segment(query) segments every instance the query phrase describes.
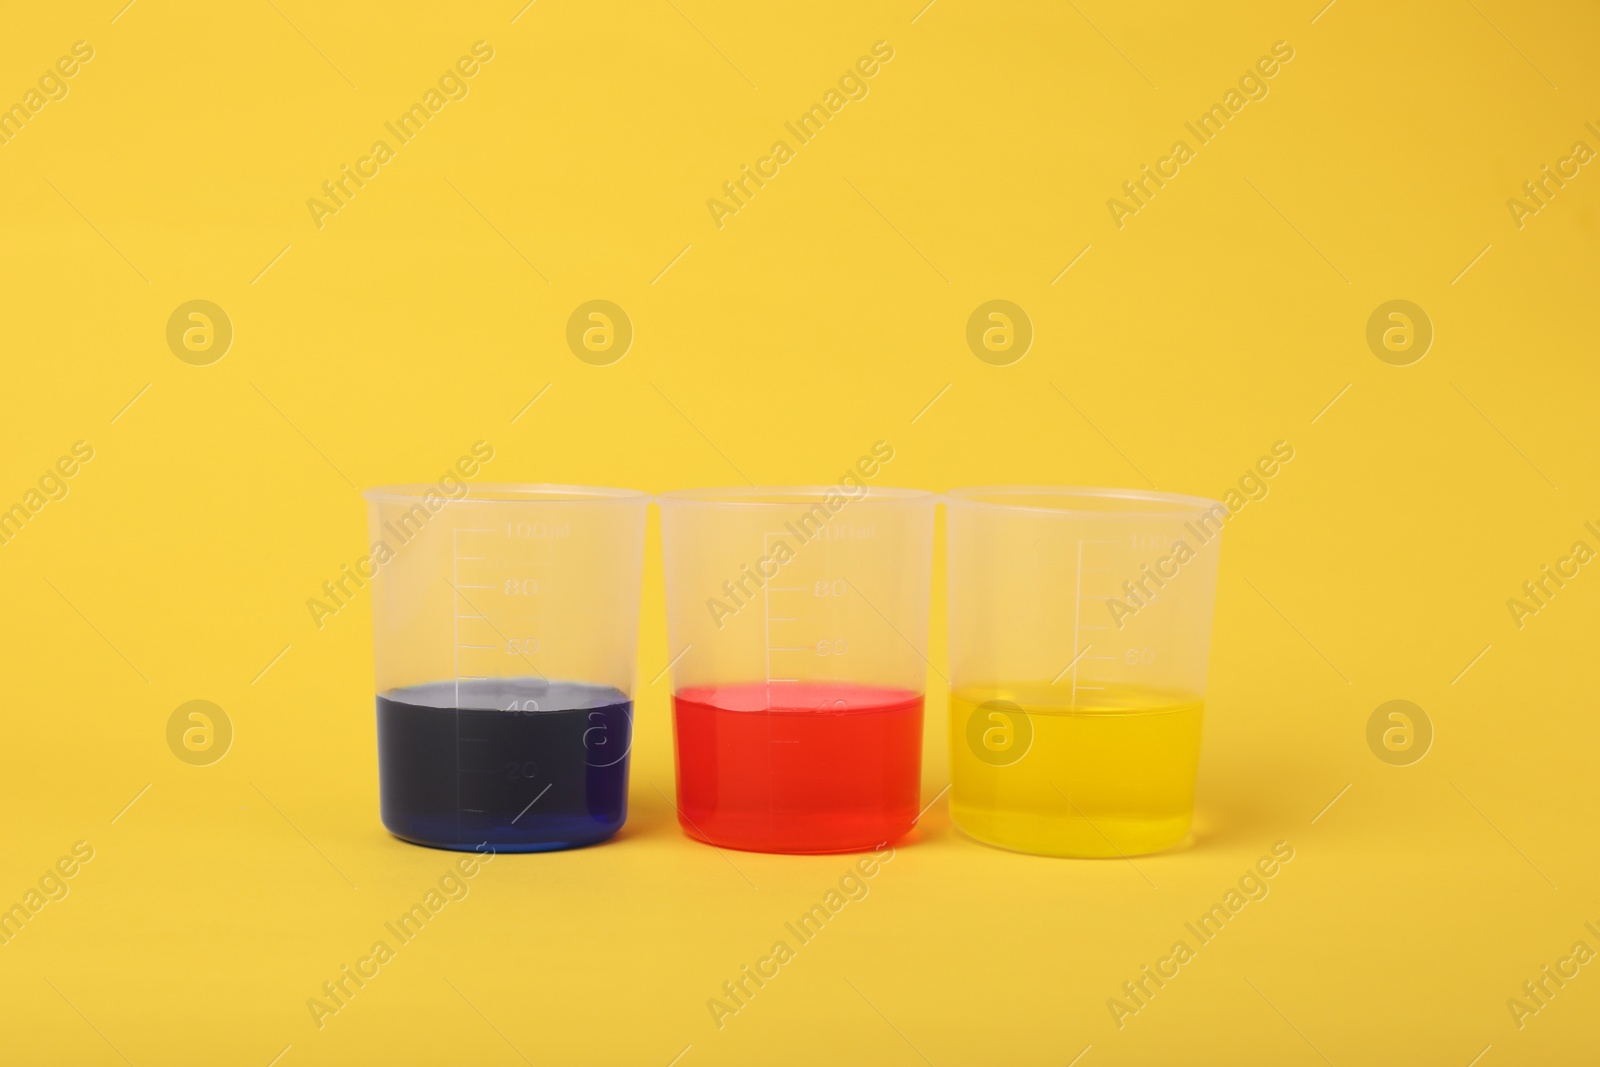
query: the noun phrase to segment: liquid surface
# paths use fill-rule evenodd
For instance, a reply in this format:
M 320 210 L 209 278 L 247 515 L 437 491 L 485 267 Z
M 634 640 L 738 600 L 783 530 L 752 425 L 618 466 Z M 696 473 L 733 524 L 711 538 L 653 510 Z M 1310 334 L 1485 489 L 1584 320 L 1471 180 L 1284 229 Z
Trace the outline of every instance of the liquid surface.
M 614 835 L 625 819 L 632 704 L 622 692 L 608 687 L 525 678 L 436 683 L 392 690 L 377 697 L 381 814 L 385 827 L 400 838 L 435 847 L 471 850 L 485 841 L 500 851 L 544 851 L 594 843 Z
M 1086 857 L 1132 855 L 1168 848 L 1186 837 L 1192 821 L 1194 784 L 1200 747 L 1203 705 L 1199 699 L 1130 686 L 1111 686 L 1095 691 L 1079 690 L 1074 704 L 1070 687 L 1042 684 L 961 688 L 951 692 L 951 815 L 964 832 L 987 843 L 1031 853 Z
M 918 813 L 923 697 L 910 691 L 834 683 L 756 683 L 748 685 L 680 690 L 674 697 L 679 823 L 690 836 L 724 847 L 767 852 L 831 852 L 864 850 L 898 838 L 910 830 Z

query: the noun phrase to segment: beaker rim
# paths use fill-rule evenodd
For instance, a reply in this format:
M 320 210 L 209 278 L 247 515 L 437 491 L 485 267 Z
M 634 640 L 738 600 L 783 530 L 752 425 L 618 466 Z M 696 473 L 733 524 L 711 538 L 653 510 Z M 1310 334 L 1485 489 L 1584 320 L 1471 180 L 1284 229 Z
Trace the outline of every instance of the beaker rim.
M 758 508 L 822 502 L 831 496 L 842 496 L 853 504 L 870 503 L 877 505 L 920 505 L 931 506 L 937 502 L 936 494 L 926 490 L 879 486 L 860 487 L 833 484 L 827 485 L 751 486 L 716 487 L 671 490 L 657 495 L 656 502 L 659 507 L 713 507 Z
M 546 503 L 649 504 L 651 495 L 638 490 L 611 487 L 571 485 L 552 483 L 466 483 L 466 494 L 454 497 L 437 483 L 406 483 L 370 487 L 361 491 L 367 501 L 418 501 L 430 493 L 443 497 L 453 505 L 470 504 L 497 505 Z
M 940 498 L 947 508 L 958 506 L 1029 512 L 1075 518 L 1155 518 L 1189 516 L 1227 507 L 1223 503 L 1205 497 L 1131 488 L 1046 485 L 988 485 L 963 487 L 946 491 Z M 1042 498 L 1052 503 L 1021 503 L 1010 501 L 1007 497 Z M 1085 502 L 1091 506 L 1070 507 L 1073 501 Z

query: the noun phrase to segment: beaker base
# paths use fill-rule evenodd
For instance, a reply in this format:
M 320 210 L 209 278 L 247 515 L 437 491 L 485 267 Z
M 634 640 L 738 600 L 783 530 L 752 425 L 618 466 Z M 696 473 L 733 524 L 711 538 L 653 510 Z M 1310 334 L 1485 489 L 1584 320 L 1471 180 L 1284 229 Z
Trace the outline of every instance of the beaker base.
M 587 847 L 605 842 L 616 835 L 621 826 L 600 835 L 589 837 L 549 841 L 537 841 L 511 842 L 491 840 L 487 841 L 461 842 L 431 838 L 399 832 L 389 827 L 384 827 L 392 837 L 408 844 L 443 850 L 463 852 L 474 852 L 484 855 L 518 854 L 560 851 Z
M 876 851 L 905 837 L 914 827 L 910 824 L 892 830 L 870 841 L 860 840 L 827 841 L 814 838 L 802 841 L 740 836 L 728 838 L 703 834 L 680 818 L 680 827 L 690 839 L 721 849 L 758 853 L 788 855 L 827 855 L 860 853 Z
M 951 817 L 958 829 L 980 843 L 1021 853 L 1066 858 L 1123 858 L 1165 851 L 1178 846 L 1188 837 L 1192 821 L 1192 811 L 1164 818 L 1123 818 L 1102 815 L 1091 819 L 1055 814 L 1043 815 L 965 808 L 952 802 Z

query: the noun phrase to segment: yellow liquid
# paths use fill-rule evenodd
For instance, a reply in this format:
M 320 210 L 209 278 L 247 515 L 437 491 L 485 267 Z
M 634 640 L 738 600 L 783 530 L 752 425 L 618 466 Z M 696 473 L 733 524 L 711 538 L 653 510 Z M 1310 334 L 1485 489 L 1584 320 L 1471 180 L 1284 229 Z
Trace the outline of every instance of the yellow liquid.
M 1184 694 L 1109 684 L 1098 690 L 1078 689 L 1075 701 L 1070 682 L 1056 687 L 1045 683 L 961 688 L 951 692 L 951 815 L 965 833 L 987 843 L 1030 853 L 1080 857 L 1117 857 L 1157 851 L 1181 842 L 1190 829 L 1204 702 Z

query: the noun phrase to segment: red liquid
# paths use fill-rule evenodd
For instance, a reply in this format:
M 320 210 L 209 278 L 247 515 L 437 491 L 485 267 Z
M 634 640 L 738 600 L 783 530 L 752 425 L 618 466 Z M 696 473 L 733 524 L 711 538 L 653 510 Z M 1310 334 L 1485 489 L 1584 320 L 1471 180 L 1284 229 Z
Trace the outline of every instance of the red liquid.
M 674 695 L 679 821 L 689 836 L 720 846 L 752 851 L 810 853 L 864 850 L 908 833 L 918 813 L 923 697 L 907 690 L 825 683 L 771 683 L 683 689 Z

